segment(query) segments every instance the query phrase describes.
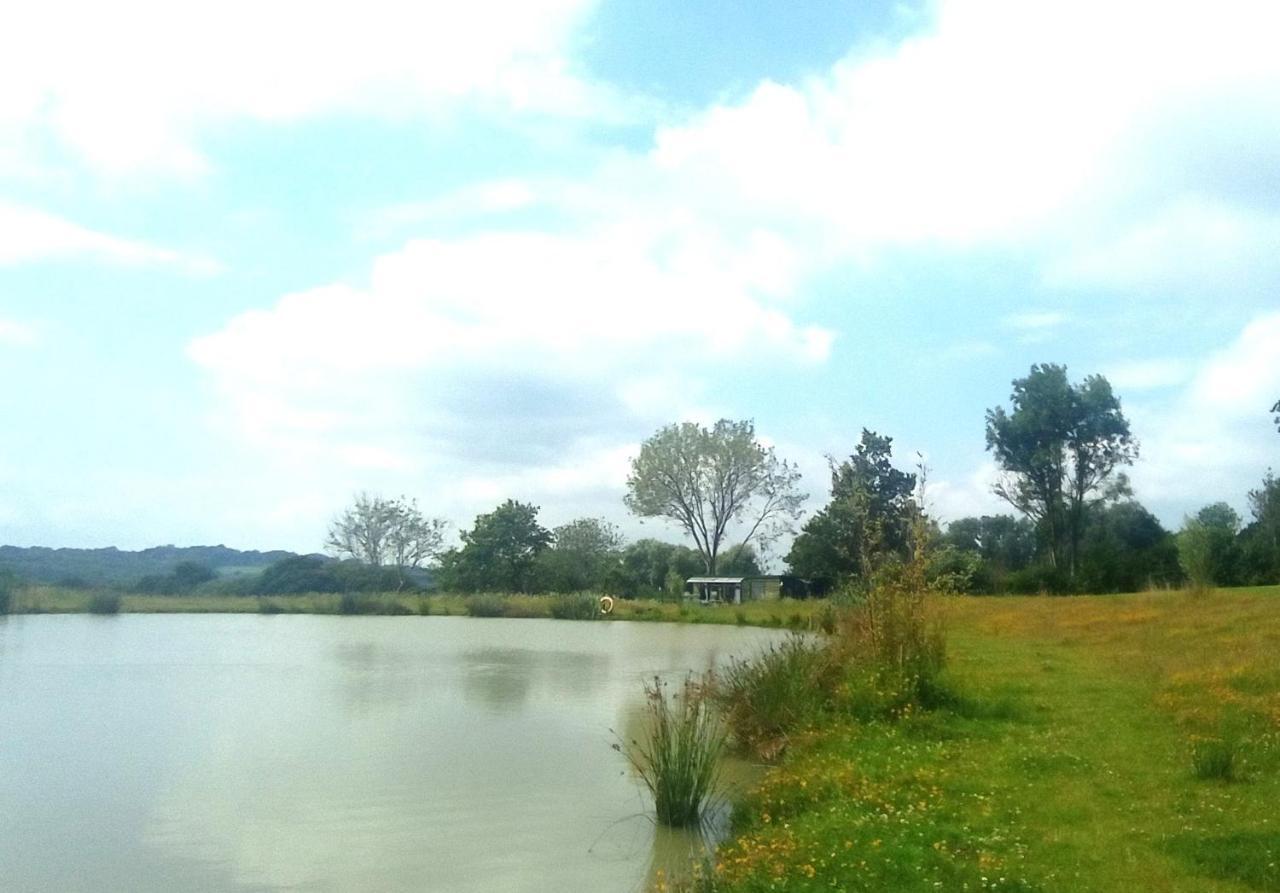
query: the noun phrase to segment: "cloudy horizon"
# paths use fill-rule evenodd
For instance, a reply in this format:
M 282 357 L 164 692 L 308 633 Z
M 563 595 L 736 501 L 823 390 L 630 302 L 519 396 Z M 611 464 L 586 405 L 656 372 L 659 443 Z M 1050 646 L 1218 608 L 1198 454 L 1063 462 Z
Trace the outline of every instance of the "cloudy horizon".
M 675 527 L 629 518 L 622 502 L 628 465 L 643 439 L 670 421 L 754 418 L 758 434 L 802 469 L 811 513 L 826 501 L 826 455 L 848 456 L 864 427 L 892 437 L 898 466 L 928 461 L 932 508 L 941 519 L 1008 511 L 992 494 L 982 417 L 1034 363 L 1066 363 L 1073 381 L 1100 372 L 1114 384 L 1142 451 L 1130 473 L 1136 497 L 1172 529 L 1204 504 L 1225 500 L 1246 516 L 1246 494 L 1280 458 L 1270 407 L 1280 394 L 1280 20 L 1274 4 L 983 2 L 756 4 L 573 0 L 474 3 L 442 12 L 379 0 L 352 9 L 234 2 L 199 10 L 132 0 L 108 8 L 76 3 L 27 4 L 0 37 L 0 363 L 6 436 L 0 440 L 0 543 L 135 549 L 165 543 L 318 552 L 329 520 L 359 491 L 410 496 L 458 530 L 508 497 L 540 505 L 545 526 L 601 515 L 635 536 L 680 537 Z

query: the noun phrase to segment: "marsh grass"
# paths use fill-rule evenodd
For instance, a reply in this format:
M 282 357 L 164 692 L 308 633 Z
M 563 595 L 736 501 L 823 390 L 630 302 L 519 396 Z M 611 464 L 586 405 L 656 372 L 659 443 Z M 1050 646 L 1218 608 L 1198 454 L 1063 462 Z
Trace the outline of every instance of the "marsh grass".
M 120 613 L 122 602 L 122 596 L 115 592 L 96 592 L 90 596 L 87 605 L 87 613 L 98 615 L 113 615 Z
M 598 598 L 588 593 L 577 593 L 549 596 L 549 610 L 551 618 L 569 620 L 593 620 L 601 616 Z
M 832 654 L 827 644 L 809 637 L 793 635 L 749 658 L 731 660 L 714 678 L 714 693 L 735 742 L 740 748 L 765 759 L 771 759 L 784 752 L 791 734 L 815 723 L 829 704 L 833 673 Z
M 709 813 L 719 795 L 720 763 L 727 734 L 707 698 L 704 686 L 688 677 L 678 693 L 668 693 L 666 684 L 656 677 L 646 687 L 646 730 L 639 739 L 614 747 L 623 751 L 653 798 L 657 822 L 670 827 L 686 827 L 698 824 Z
M 489 618 L 505 616 L 506 606 L 502 597 L 494 595 L 481 595 L 473 595 L 465 600 L 465 611 L 468 616 L 475 617 L 485 617 Z
M 345 615 L 385 615 L 396 616 L 407 615 L 415 613 L 396 596 L 365 593 L 345 593 L 338 598 L 337 613 Z

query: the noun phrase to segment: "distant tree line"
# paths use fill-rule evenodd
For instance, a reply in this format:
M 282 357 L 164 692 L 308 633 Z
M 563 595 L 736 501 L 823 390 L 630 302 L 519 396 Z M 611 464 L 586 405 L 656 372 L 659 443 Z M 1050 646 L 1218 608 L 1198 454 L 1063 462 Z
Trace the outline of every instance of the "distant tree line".
M 943 527 L 925 513 L 923 465 L 911 473 L 894 465 L 891 438 L 865 428 L 848 458 L 829 457 L 829 500 L 795 532 L 803 500 L 796 468 L 758 440 L 752 422 L 682 423 L 662 428 L 643 444 L 628 476 L 625 503 L 637 517 L 667 519 L 681 529 L 693 547 L 647 538 L 627 544 L 616 526 L 601 518 L 581 518 L 551 529 L 541 526 L 538 506 L 508 499 L 460 532 L 460 546 L 444 548 L 445 520 L 424 515 L 413 500 L 361 494 L 329 524 L 326 555 L 241 552 L 221 546 L 178 549 L 171 546 L 142 551 L 0 548 L 0 571 L 13 579 L 85 587 L 111 586 L 158 594 L 242 594 L 345 593 L 435 589 L 460 592 L 607 592 L 625 597 L 676 597 L 697 574 L 761 575 L 768 548 L 785 535 L 797 533 L 784 559 L 788 572 L 809 581 L 813 593 L 858 588 L 924 550 L 933 584 L 964 593 L 1117 592 L 1157 587 L 1280 583 L 1280 482 L 1271 471 L 1248 496 L 1249 522 L 1223 502 L 1203 507 L 1172 532 L 1134 498 L 1123 469 L 1134 462 L 1140 449 L 1107 379 L 1097 374 L 1072 384 L 1064 366 L 1041 363 L 1013 383 L 1009 404 L 986 412 L 986 443 L 1001 473 L 993 491 L 1017 513 L 960 518 Z M 1280 428 L 1280 401 L 1271 409 Z

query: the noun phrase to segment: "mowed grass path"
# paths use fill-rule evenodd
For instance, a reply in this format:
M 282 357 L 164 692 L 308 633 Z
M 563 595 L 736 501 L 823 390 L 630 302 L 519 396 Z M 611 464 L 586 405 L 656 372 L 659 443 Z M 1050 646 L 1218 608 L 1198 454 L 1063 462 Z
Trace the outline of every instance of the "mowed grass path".
M 1222 591 L 1198 597 L 1180 593 L 1076 598 L 959 598 L 947 602 L 952 688 L 959 694 L 950 707 L 868 725 L 836 720 L 804 737 L 739 810 L 739 839 L 720 850 L 717 890 L 811 890 L 1280 891 L 1280 589 Z M 1238 781 L 1202 780 L 1192 772 L 1192 753 L 1198 741 L 1217 738 L 1236 742 Z

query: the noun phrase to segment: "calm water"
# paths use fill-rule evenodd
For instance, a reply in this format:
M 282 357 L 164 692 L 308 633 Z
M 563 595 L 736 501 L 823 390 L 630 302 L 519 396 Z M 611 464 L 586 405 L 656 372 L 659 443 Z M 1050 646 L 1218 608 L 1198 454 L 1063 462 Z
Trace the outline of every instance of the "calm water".
M 657 833 L 644 814 L 648 803 L 612 743 L 639 722 L 645 677 L 681 674 L 760 647 L 777 634 L 734 627 L 453 618 L 134 616 L 23 616 L 0 618 L 0 888 L 6 891 L 147 891 L 625 891 L 642 889 L 654 864 L 679 858 L 685 839 Z

